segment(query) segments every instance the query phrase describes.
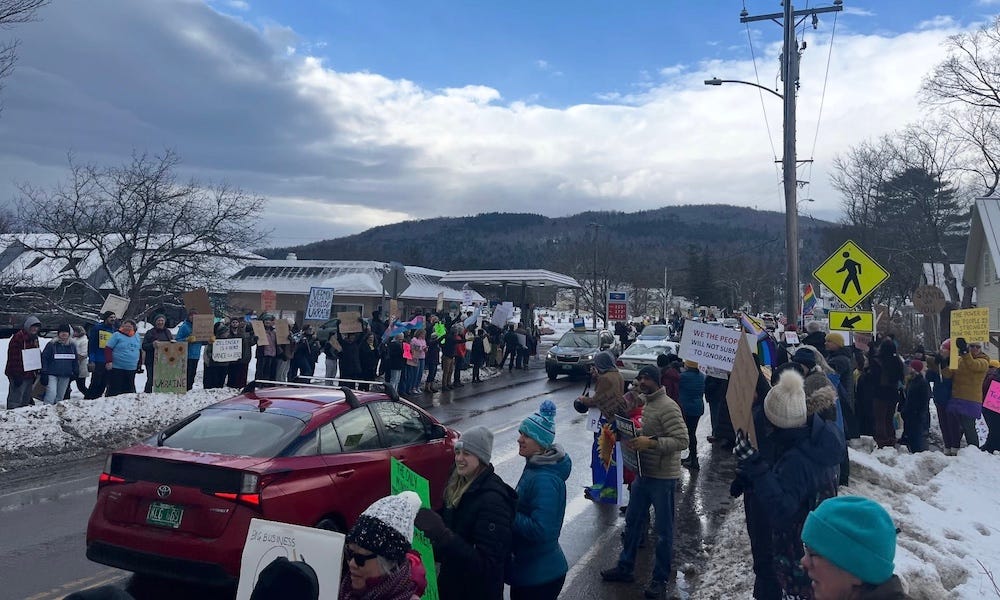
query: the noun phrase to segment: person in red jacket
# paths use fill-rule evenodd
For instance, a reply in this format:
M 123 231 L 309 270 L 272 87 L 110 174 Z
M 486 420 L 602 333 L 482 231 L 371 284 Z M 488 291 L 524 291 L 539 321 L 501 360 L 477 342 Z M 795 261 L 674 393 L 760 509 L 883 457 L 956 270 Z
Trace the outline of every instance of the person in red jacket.
M 30 316 L 25 321 L 22 329 L 13 335 L 9 343 L 7 361 L 5 373 L 9 380 L 9 389 L 6 406 L 10 409 L 33 405 L 31 394 L 32 389 L 40 368 L 40 356 L 38 336 L 40 328 L 40 322 L 36 316 Z M 25 370 L 24 358 L 27 353 L 23 352 L 33 350 L 38 359 L 38 368 Z

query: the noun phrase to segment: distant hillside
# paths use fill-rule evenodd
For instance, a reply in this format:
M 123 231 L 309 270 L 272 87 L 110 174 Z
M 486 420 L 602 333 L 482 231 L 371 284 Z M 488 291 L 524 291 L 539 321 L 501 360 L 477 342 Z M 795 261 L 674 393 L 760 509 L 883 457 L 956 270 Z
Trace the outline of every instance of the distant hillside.
M 293 251 L 299 259 L 345 259 L 397 261 L 441 270 L 546 268 L 572 274 L 589 270 L 595 229 L 588 224 L 598 223 L 599 251 L 605 254 L 613 250 L 626 261 L 637 262 L 648 260 L 651 268 L 676 258 L 678 266 L 692 247 L 721 258 L 733 253 L 784 253 L 784 213 L 727 205 L 694 205 L 663 208 L 632 213 L 614 212 L 587 212 L 565 217 L 551 218 L 533 214 L 511 213 L 485 213 L 470 217 L 426 219 L 376 227 L 358 234 L 299 246 L 258 250 L 268 258 L 281 258 Z M 813 247 L 818 248 L 818 230 L 833 227 L 831 223 L 810 219 L 800 219 L 803 267 L 812 262 Z

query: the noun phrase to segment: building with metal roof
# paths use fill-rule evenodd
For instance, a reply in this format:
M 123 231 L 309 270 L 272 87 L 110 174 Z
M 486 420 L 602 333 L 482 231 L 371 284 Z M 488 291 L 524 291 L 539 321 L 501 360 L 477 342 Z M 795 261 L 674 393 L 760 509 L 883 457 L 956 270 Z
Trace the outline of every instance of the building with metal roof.
M 994 334 L 1000 331 L 1000 275 L 997 270 L 1000 263 L 1000 198 L 980 198 L 974 202 L 963 274 L 961 278 L 962 285 L 974 287 L 976 293 L 975 302 L 977 306 L 989 308 L 989 322 L 991 334 L 991 343 L 996 347 L 1000 342 Z

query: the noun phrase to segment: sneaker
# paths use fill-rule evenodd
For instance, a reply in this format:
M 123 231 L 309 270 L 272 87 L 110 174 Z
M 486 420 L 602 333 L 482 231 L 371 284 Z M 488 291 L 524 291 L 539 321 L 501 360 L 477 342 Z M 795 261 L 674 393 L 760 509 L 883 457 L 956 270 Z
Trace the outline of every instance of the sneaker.
M 666 582 L 661 580 L 654 580 L 656 579 L 650 581 L 644 590 L 644 597 L 651 599 L 656 599 L 664 597 L 666 590 Z
M 632 572 L 624 570 L 619 566 L 615 566 L 615 567 L 601 571 L 602 580 L 606 582 L 624 582 L 628 583 L 634 581 L 634 576 Z

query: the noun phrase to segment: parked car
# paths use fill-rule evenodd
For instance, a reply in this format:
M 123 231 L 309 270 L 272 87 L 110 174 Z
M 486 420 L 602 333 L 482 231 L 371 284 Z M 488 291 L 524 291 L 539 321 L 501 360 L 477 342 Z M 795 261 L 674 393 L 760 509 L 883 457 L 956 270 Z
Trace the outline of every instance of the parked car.
M 253 383 L 244 393 L 194 413 L 144 441 L 109 455 L 99 479 L 97 501 L 90 518 L 86 534 L 87 557 L 95 562 L 147 575 L 213 585 L 230 585 L 238 579 L 242 551 L 251 519 L 258 518 L 346 532 L 368 505 L 390 492 L 390 456 L 398 459 L 429 480 L 432 505 L 441 506 L 442 493 L 454 461 L 454 444 L 459 435 L 387 388 L 386 393 L 303 385 L 252 390 Z
M 668 325 L 664 324 L 651 324 L 644 327 L 642 331 L 637 337 L 637 341 L 667 341 L 671 339 L 670 329 Z
M 630 382 L 636 378 L 639 370 L 648 365 L 657 366 L 657 357 L 661 354 L 677 354 L 679 347 L 678 343 L 670 341 L 637 341 L 628 348 L 621 354 L 616 362 L 619 371 L 625 381 Z
M 590 368 L 597 353 L 606 350 L 611 350 L 616 356 L 620 351 L 620 346 L 612 331 L 605 329 L 574 329 L 565 333 L 556 344 L 546 353 L 546 370 L 549 380 L 555 380 L 560 374 L 589 376 Z
M 739 330 L 741 327 L 739 319 L 730 317 L 728 318 L 723 318 L 721 321 L 722 325 L 728 328 Z

